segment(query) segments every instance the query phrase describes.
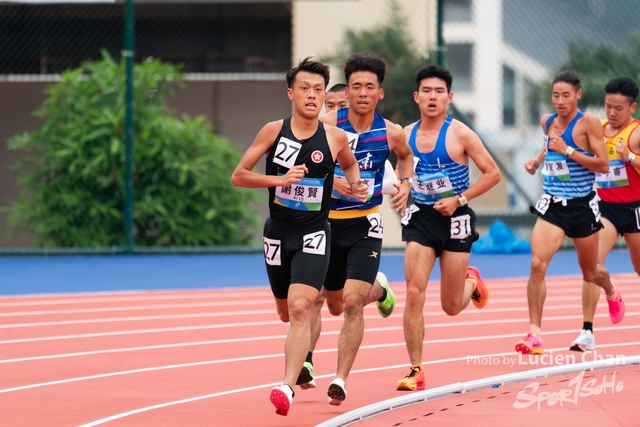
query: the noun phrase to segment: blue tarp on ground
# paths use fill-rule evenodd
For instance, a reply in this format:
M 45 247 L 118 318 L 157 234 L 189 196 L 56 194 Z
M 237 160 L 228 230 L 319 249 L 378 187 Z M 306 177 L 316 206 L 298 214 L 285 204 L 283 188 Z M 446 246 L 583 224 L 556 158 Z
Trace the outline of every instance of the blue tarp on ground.
M 488 234 L 482 235 L 472 247 L 472 253 L 483 254 L 527 254 L 531 253 L 530 243 L 516 236 L 508 226 L 500 220 L 496 220 L 488 227 Z

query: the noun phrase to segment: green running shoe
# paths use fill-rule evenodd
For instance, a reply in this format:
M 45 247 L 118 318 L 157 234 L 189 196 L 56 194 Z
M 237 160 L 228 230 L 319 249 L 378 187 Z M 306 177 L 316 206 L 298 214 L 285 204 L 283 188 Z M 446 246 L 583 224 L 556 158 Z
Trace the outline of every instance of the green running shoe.
M 395 295 L 388 285 L 388 281 L 386 275 L 379 271 L 376 278 L 380 284 L 386 291 L 386 297 L 384 301 L 380 302 L 376 300 L 376 305 L 378 309 L 379 314 L 384 318 L 390 317 L 394 310 L 396 303 L 396 299 Z
M 314 378 L 314 372 L 312 363 L 305 361 L 302 368 L 298 378 L 295 385 L 298 385 L 304 390 L 311 388 L 315 388 L 316 384 Z

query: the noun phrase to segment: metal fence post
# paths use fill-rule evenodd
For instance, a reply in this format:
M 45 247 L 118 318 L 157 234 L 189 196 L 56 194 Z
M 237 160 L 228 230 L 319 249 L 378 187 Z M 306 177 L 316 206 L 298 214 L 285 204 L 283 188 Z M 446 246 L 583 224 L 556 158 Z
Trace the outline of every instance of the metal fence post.
M 125 58 L 125 125 L 125 177 L 124 222 L 125 246 L 125 253 L 133 253 L 133 149 L 134 137 L 133 116 L 134 112 L 133 105 L 133 73 L 134 51 L 134 4 L 133 0 L 125 0 L 125 42 L 123 54 Z
M 443 67 L 444 65 L 444 45 L 443 32 L 444 10 L 444 0 L 437 0 L 437 32 L 436 65 Z

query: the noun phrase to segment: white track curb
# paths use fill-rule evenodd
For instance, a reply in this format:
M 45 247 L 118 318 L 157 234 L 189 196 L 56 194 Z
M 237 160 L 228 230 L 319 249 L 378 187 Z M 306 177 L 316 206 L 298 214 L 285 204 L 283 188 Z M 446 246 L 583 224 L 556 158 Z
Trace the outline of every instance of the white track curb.
M 452 396 L 464 393 L 482 390 L 531 380 L 537 378 L 542 378 L 579 371 L 588 371 L 601 370 L 640 364 L 640 355 L 615 359 L 608 359 L 555 366 L 501 375 L 462 383 L 460 382 L 427 390 L 412 393 L 408 395 L 379 402 L 351 411 L 316 425 L 316 427 L 342 427 L 364 419 L 369 418 L 405 406 Z

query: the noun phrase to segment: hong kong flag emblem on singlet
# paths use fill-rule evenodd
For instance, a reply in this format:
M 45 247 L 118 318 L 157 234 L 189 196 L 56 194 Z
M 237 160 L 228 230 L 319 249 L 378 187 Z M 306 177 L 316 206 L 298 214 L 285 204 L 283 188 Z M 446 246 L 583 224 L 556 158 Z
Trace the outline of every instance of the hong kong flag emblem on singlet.
M 321 151 L 317 150 L 312 153 L 311 158 L 312 159 L 314 163 L 321 163 L 323 160 L 323 154 Z

